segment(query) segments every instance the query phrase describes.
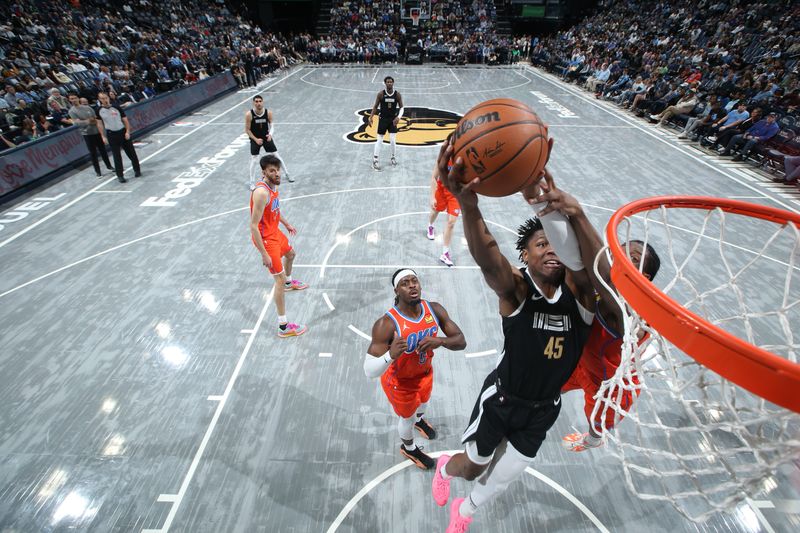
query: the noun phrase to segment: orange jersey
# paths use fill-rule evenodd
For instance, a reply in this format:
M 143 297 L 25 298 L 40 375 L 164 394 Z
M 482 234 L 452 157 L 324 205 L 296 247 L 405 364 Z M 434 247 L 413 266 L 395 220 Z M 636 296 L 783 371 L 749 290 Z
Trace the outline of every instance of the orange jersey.
M 622 419 L 622 414 L 606 407 L 599 413 L 597 420 L 592 420 L 592 415 L 596 401 L 595 397 L 603 381 L 613 377 L 621 362 L 621 354 L 623 338 L 608 331 L 599 320 L 595 319 L 592 324 L 589 336 L 584 346 L 578 365 L 570 378 L 562 388 L 562 392 L 579 389 L 583 390 L 585 399 L 584 410 L 587 418 L 599 432 L 604 426 L 609 429 Z M 619 405 L 622 409 L 628 410 L 633 403 L 634 395 L 630 390 L 624 390 L 619 397 L 615 396 L 614 403 Z M 632 380 L 635 385 L 639 384 L 638 378 L 634 375 Z M 634 392 L 638 397 L 638 386 Z
M 432 373 L 432 366 L 431 361 L 434 354 L 433 349 L 420 353 L 417 349 L 419 342 L 427 336 L 437 336 L 439 331 L 438 319 L 432 311 L 427 301 L 421 300 L 422 311 L 419 317 L 413 319 L 405 316 L 394 307 L 388 310 L 386 314 L 394 322 L 397 334 L 406 340 L 408 349 L 394 361 L 383 375 L 383 379 L 389 381 L 398 380 L 401 384 L 405 381 L 417 381 Z
M 272 190 L 263 180 L 256 183 L 256 189 L 261 188 L 265 189 L 268 194 L 268 199 L 261 219 L 258 226 L 260 234 L 264 240 L 274 237 L 279 231 L 278 226 L 280 219 L 280 212 L 278 190 Z M 250 206 L 250 210 L 252 214 L 254 204 L 253 197 L 255 190 L 251 193 Z

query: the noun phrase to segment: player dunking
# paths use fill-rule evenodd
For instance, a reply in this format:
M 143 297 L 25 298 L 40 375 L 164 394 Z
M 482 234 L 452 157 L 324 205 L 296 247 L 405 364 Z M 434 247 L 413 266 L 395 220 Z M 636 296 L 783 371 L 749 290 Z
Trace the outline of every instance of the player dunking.
M 460 207 L 457 199 L 446 189 L 439 178 L 439 174 L 438 167 L 435 167 L 432 174 L 431 181 L 431 211 L 426 235 L 429 240 L 434 240 L 435 234 L 434 223 L 439 213 L 445 211 L 447 212 L 447 220 L 443 236 L 443 252 L 439 259 L 443 263 L 449 267 L 454 266 L 450 253 L 450 247 L 453 231 L 458 217 L 460 213 Z M 448 169 L 452 166 L 452 162 L 448 162 Z
M 250 227 L 252 240 L 261 255 L 263 263 L 275 279 L 274 297 L 278 318 L 279 326 L 277 334 L 281 337 L 299 336 L 307 331 L 307 326 L 288 322 L 285 307 L 285 291 L 306 289 L 308 285 L 291 278 L 293 260 L 296 255 L 287 238 L 279 229 L 279 221 L 292 236 L 298 232 L 281 214 L 279 202 L 278 187 L 281 181 L 281 161 L 272 153 L 261 158 L 262 180 L 257 182 L 251 195 L 250 205 L 251 215 Z
M 587 270 L 598 294 L 595 317 L 579 363 L 569 380 L 562 388 L 562 393 L 573 390 L 582 390 L 584 394 L 584 409 L 589 431 L 573 433 L 562 438 L 564 446 L 571 451 L 578 452 L 601 446 L 603 442 L 601 436 L 603 429 L 610 430 L 621 420 L 622 414 L 611 408 L 599 413 L 596 419 L 592 417 L 597 394 L 603 381 L 612 377 L 621 363 L 623 320 L 622 311 L 606 287 L 597 277 L 592 268 Z M 604 245 L 601 238 L 586 216 L 580 203 L 571 195 L 557 188 L 551 175 L 546 173 L 546 183 L 541 186 L 543 194 L 537 197 L 537 205 L 545 208 L 540 211 L 540 217 L 556 211 L 567 217 L 577 236 L 584 264 L 591 264 Z M 622 245 L 632 262 L 650 282 L 654 279 L 660 267 L 660 259 L 651 245 L 635 240 Z M 626 411 L 632 406 L 635 396 L 631 389 L 637 390 L 638 380 L 634 374 L 630 386 L 615 393 L 614 403 Z M 610 266 L 604 253 L 598 262 L 598 271 L 607 285 L 611 287 Z M 557 254 L 560 248 L 555 245 Z
M 280 156 L 274 141 L 274 124 L 272 111 L 264 108 L 262 96 L 256 94 L 253 98 L 253 108 L 245 113 L 245 132 L 250 139 L 250 147 L 251 157 L 249 181 L 250 191 L 254 190 L 256 181 L 261 177 L 261 171 L 259 164 L 259 159 L 262 147 L 267 154 L 273 155 L 280 161 L 284 174 L 289 182 L 295 182 L 290 176 L 284 160 Z
M 379 92 L 377 96 L 369 117 L 368 123 L 371 128 L 374 116 L 379 112 L 379 118 L 377 130 L 377 138 L 374 150 L 373 159 L 373 169 L 377 171 L 382 170 L 379 161 L 380 150 L 383 142 L 384 135 L 388 131 L 390 136 L 391 158 L 390 162 L 393 166 L 397 164 L 396 157 L 396 140 L 397 126 L 404 111 L 402 98 L 399 92 L 394 89 L 394 78 L 388 76 L 384 79 L 385 89 Z
M 451 141 L 441 147 L 438 163 L 442 179 L 461 205 L 464 230 L 471 254 L 480 268 L 487 283 L 498 296 L 504 339 L 503 353 L 496 367 L 487 377 L 463 436 L 466 451 L 452 456 L 442 455 L 438 461 L 432 486 L 433 499 L 442 507 L 449 500 L 451 478 L 456 477 L 472 480 L 480 477 L 467 498 L 456 498 L 450 506 L 450 521 L 446 533 L 462 533 L 467 531 L 476 510 L 518 478 L 533 459 L 561 410 L 560 390 L 577 365 L 591 323 L 594 289 L 582 264 L 574 235 L 570 256 L 562 259 L 556 256 L 543 230 L 542 221 L 537 218 L 529 219 L 519 230 L 518 249 L 525 268 L 514 268 L 500 251 L 478 207 L 478 198 L 472 189 L 479 181 L 478 177 L 467 185 L 463 184 L 464 162 L 459 156 L 448 174 L 447 164 L 453 153 Z M 530 187 L 522 191 L 526 198 L 534 193 Z
M 412 269 L 400 269 L 394 273 L 391 280 L 395 294 L 395 305 L 376 321 L 372 330 L 372 339 L 364 361 L 364 370 L 367 377 L 374 378 L 380 377 L 382 387 L 395 413 L 399 416 L 398 429 L 401 440 L 400 453 L 422 469 L 431 469 L 434 465 L 434 460 L 415 445 L 413 433 L 414 427 L 428 440 L 436 438 L 436 432 L 423 417 L 432 391 L 433 379 L 432 359 L 436 348 L 444 347 L 450 350 L 463 350 L 466 346 L 463 333 L 439 303 L 422 300 L 420 281 Z

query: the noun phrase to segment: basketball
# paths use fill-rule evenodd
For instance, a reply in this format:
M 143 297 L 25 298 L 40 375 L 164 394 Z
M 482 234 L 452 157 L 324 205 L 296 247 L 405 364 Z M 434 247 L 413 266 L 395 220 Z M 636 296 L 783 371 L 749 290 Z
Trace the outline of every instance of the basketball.
M 495 197 L 513 195 L 540 176 L 548 159 L 549 154 L 547 127 L 529 106 L 515 99 L 502 98 L 485 101 L 471 108 L 459 122 L 454 133 L 454 159 L 461 156 L 465 165 L 465 184 L 477 177 L 482 181 L 474 190 L 479 194 Z

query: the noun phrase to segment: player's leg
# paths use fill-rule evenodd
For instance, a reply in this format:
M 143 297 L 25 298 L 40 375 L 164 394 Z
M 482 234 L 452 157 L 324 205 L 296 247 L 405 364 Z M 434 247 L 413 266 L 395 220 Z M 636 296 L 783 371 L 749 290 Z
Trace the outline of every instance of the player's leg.
M 251 191 L 255 189 L 256 182 L 260 180 L 262 173 L 259 161 L 260 159 L 259 154 L 262 147 L 251 139 L 250 142 L 250 152 L 251 156 L 248 179 L 249 188 Z
M 438 185 L 434 194 L 434 199 L 429 218 L 429 223 L 427 231 L 427 238 L 430 240 L 434 240 L 435 236 L 435 232 L 434 223 L 440 212 L 444 211 L 446 207 L 445 202 L 446 200 L 443 196 L 441 185 Z
M 381 378 L 381 385 L 394 411 L 398 417 L 398 432 L 401 442 L 400 453 L 414 463 L 417 467 L 427 470 L 434 466 L 435 461 L 421 450 L 415 443 L 413 430 L 416 419 L 416 411 L 420 404 L 418 391 L 400 387 L 396 381 L 384 374 Z
M 268 155 L 272 155 L 279 159 L 281 165 L 282 175 L 286 177 L 289 182 L 294 182 L 294 180 L 291 176 L 286 165 L 285 161 L 280 154 L 274 142 L 271 138 L 269 141 L 265 141 L 263 146 L 265 151 Z
M 434 223 L 439 213 L 434 206 L 433 208 L 432 206 L 429 218 L 429 223 L 427 229 L 426 235 L 429 240 L 435 240 L 435 230 Z
M 453 232 L 458 218 L 458 214 L 452 214 L 452 210 L 448 210 L 448 215 L 443 237 L 443 252 L 440 261 L 449 267 L 454 266 L 450 252 L 450 248 Z
M 283 260 L 284 270 L 286 275 L 285 288 L 287 291 L 292 290 L 303 290 L 309 287 L 307 284 L 293 278 L 292 275 L 292 269 L 293 261 L 296 256 L 295 251 L 288 244 L 288 239 L 285 244 L 286 248 L 284 253 Z
M 510 407 L 500 405 L 493 371 L 486 379 L 472 412 L 469 424 L 461 440 L 465 443 L 465 451 L 452 456 L 442 455 L 438 461 L 432 484 L 433 498 L 439 506 L 444 506 L 450 496 L 450 480 L 454 477 L 459 477 L 470 481 L 476 479 L 491 463 L 494 451 L 505 436 L 507 415 Z
M 432 391 L 433 379 L 432 371 L 423 381 L 420 387 L 419 398 L 420 404 L 416 409 L 416 418 L 414 424 L 414 428 L 425 438 L 429 440 L 435 439 L 437 435 L 436 431 L 424 417 L 425 412 L 427 411 L 428 405 Z
M 379 158 L 381 149 L 383 142 L 384 136 L 388 128 L 388 125 L 386 121 L 380 117 L 378 119 L 377 137 L 376 142 L 374 147 L 373 158 L 373 169 L 378 171 L 382 170 L 379 164 Z
M 390 162 L 392 166 L 397 166 L 396 153 L 396 143 L 397 127 L 391 120 L 388 128 L 390 140 L 390 149 L 391 157 Z
M 454 500 L 450 508 L 450 524 L 447 531 L 466 532 L 472 520 L 472 516 L 479 507 L 489 501 L 495 496 L 505 491 L 508 486 L 521 475 L 536 455 L 549 430 L 555 422 L 560 411 L 561 401 L 543 403 L 536 407 L 526 407 L 514 406 L 507 418 L 508 427 L 523 429 L 512 431 L 508 436 L 508 441 L 504 447 L 502 442 L 495 447 L 491 465 L 484 475 L 473 486 L 468 498 Z
M 294 323 L 288 321 L 286 314 L 285 294 L 286 290 L 286 274 L 284 270 L 281 255 L 280 243 L 276 242 L 265 243 L 265 247 L 272 260 L 273 267 L 270 271 L 275 280 L 274 294 L 273 296 L 278 317 L 278 336 L 285 337 L 299 336 L 306 332 L 307 326 Z

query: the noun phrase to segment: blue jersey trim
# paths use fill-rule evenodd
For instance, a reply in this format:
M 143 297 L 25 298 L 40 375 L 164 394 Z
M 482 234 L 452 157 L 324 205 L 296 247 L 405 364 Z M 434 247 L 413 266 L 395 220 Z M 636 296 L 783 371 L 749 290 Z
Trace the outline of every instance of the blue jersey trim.
M 393 315 L 388 311 L 385 314 L 391 319 L 395 326 L 395 329 L 398 337 L 402 337 L 399 323 L 397 321 Z
M 401 312 L 396 306 L 393 306 L 393 309 L 403 318 L 412 322 L 419 323 L 426 314 L 426 305 L 422 305 L 422 310 L 419 316 L 415 319 L 408 317 Z M 427 305 L 427 302 L 421 299 L 421 305 L 423 302 Z

